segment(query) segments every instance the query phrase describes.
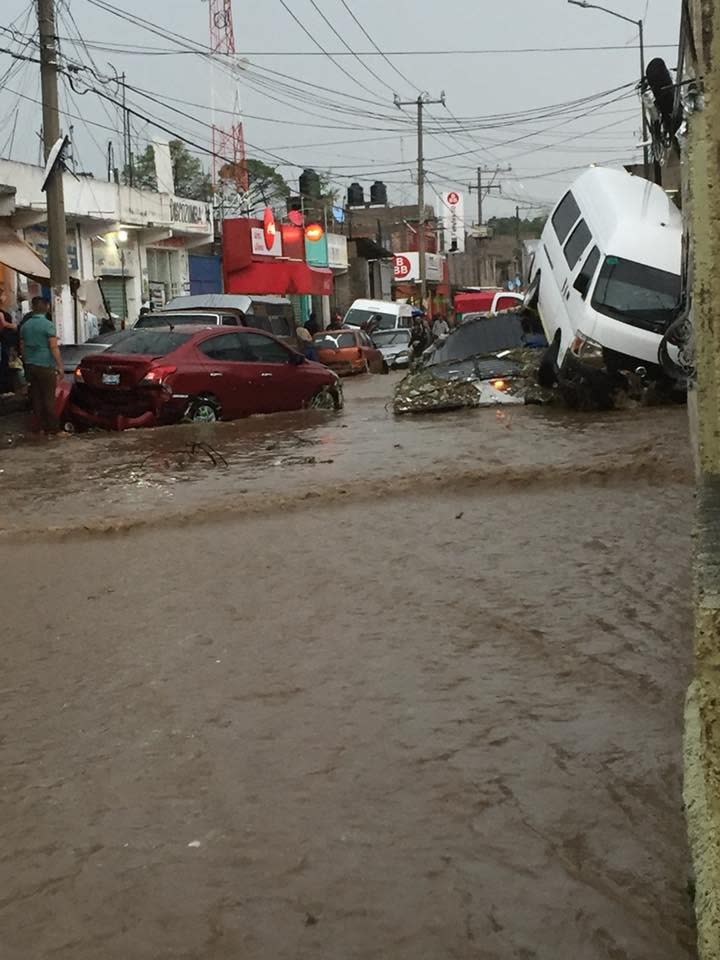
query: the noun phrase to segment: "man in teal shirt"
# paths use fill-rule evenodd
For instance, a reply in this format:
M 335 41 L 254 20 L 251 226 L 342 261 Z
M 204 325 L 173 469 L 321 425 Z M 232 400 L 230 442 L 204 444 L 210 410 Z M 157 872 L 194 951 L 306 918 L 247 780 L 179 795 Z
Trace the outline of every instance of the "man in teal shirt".
M 21 349 L 26 377 L 29 382 L 32 406 L 41 428 L 48 435 L 57 434 L 59 427 L 58 419 L 55 410 L 55 398 L 57 378 L 64 375 L 63 365 L 58 345 L 56 328 L 47 315 L 50 305 L 46 299 L 38 297 L 32 300 L 32 313 L 20 326 Z

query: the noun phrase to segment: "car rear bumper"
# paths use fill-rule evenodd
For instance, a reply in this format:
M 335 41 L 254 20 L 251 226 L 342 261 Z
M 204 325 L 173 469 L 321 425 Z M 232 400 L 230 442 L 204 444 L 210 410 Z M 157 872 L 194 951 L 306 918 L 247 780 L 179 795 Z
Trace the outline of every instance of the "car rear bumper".
M 111 396 L 95 396 L 76 387 L 71 396 L 68 406 L 68 417 L 75 424 L 81 426 L 94 426 L 102 429 L 119 431 L 129 429 L 172 424 L 181 420 L 187 406 L 187 398 L 170 396 L 160 390 L 149 392 L 143 398 L 133 397 L 131 403 L 124 405 Z

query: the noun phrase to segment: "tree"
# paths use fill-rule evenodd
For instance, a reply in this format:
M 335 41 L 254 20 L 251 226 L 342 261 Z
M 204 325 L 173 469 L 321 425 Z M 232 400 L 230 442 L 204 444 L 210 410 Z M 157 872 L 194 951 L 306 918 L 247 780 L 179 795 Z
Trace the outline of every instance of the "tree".
M 207 202 L 212 199 L 212 183 L 210 175 L 204 171 L 200 160 L 192 155 L 182 141 L 172 140 L 169 144 L 175 187 L 175 194 L 180 197 Z M 154 149 L 150 144 L 144 152 L 133 161 L 132 184 L 137 187 L 156 191 L 158 187 L 155 169 Z M 125 184 L 131 183 L 130 170 L 127 165 L 123 170 L 122 179 Z
M 487 226 L 492 228 L 495 236 L 516 236 L 517 228 L 516 217 L 491 217 L 487 222 Z M 545 217 L 539 217 L 532 219 L 520 219 L 520 236 L 523 238 L 537 238 L 541 235 L 546 219 Z
M 290 188 L 281 174 L 273 167 L 257 159 L 247 159 L 246 166 L 248 175 L 249 195 L 249 203 L 251 207 L 256 205 L 271 206 L 284 200 L 290 195 Z

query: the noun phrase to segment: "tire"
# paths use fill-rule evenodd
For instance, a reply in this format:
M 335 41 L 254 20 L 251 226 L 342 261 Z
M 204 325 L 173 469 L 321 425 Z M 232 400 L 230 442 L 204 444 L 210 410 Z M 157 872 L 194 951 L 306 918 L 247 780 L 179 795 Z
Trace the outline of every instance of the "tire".
M 551 345 L 546 349 L 544 353 L 538 369 L 537 378 L 539 385 L 546 389 L 551 389 L 557 385 L 558 379 L 558 359 L 560 348 L 560 334 L 558 331 Z
M 198 397 L 191 400 L 183 419 L 189 422 L 217 422 L 220 418 L 220 409 L 217 403 L 213 398 L 205 397 Z
M 330 386 L 324 386 L 317 391 L 310 400 L 306 406 L 310 409 L 338 411 L 342 406 L 338 392 Z

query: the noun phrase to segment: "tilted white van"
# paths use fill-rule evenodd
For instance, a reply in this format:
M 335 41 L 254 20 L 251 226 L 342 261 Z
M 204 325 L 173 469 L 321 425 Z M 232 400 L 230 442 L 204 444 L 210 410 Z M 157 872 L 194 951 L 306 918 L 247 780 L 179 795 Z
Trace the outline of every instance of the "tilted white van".
M 637 373 L 644 378 L 661 380 L 664 376 L 657 353 L 664 333 L 679 313 L 681 286 L 682 219 L 678 210 L 661 187 L 617 169 L 590 168 L 575 181 L 549 217 L 532 263 L 527 302 L 536 306 L 550 345 L 541 365 L 540 379 L 546 386 L 556 382 L 567 389 L 587 388 L 597 393 L 609 392 L 628 373 Z

